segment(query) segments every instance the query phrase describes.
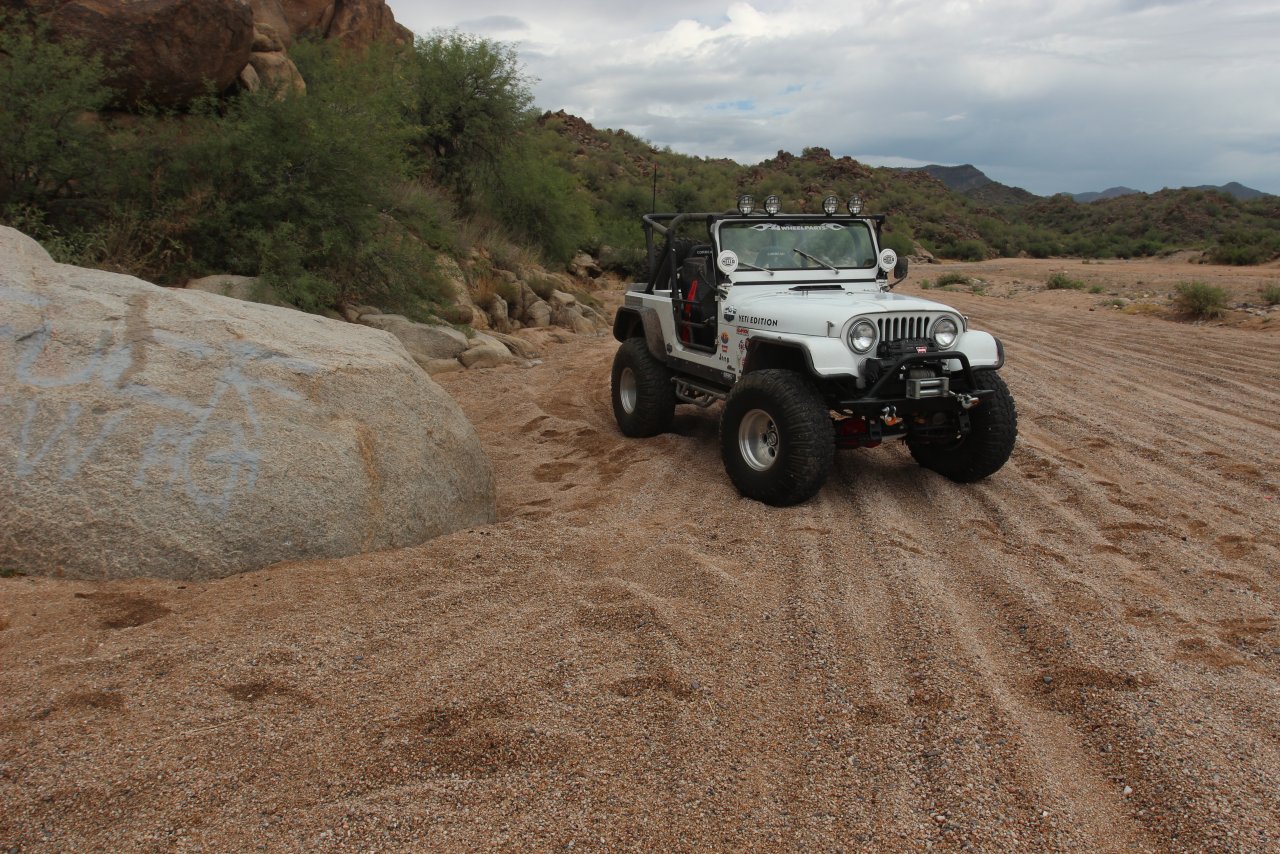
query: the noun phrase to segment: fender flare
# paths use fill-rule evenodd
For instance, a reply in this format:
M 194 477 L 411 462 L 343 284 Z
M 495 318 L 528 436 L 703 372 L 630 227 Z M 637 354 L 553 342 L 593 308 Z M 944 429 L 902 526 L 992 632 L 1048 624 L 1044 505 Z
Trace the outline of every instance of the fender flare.
M 655 309 L 646 306 L 638 308 L 625 306 L 618 309 L 614 320 L 613 337 L 621 343 L 631 337 L 638 337 L 637 330 L 642 331 L 649 350 L 655 357 L 665 362 L 667 357 L 660 319 Z

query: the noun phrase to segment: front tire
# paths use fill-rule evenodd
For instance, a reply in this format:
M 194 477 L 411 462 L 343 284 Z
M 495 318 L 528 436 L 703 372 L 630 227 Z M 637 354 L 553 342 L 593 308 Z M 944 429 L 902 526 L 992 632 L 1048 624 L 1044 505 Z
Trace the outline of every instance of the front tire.
M 1013 398 L 1002 378 L 993 370 L 974 370 L 976 388 L 991 390 L 995 393 L 969 412 L 970 432 L 955 443 L 928 443 L 915 441 L 908 435 L 907 444 L 914 459 L 923 467 L 934 471 L 958 483 L 974 482 L 985 478 L 999 470 L 1011 456 L 1017 436 L 1017 417 Z
M 634 337 L 627 339 L 618 349 L 613 363 L 611 385 L 612 402 L 615 418 L 622 433 L 628 437 L 643 438 L 655 436 L 667 431 L 673 419 L 676 401 L 671 371 L 650 353 L 644 338 Z
M 790 370 L 770 369 L 750 373 L 735 385 L 726 402 L 721 420 L 720 437 L 722 459 L 731 480 L 742 495 L 774 506 L 786 506 L 803 502 L 817 493 L 830 473 L 834 458 L 834 436 L 829 410 L 819 393 L 804 376 Z

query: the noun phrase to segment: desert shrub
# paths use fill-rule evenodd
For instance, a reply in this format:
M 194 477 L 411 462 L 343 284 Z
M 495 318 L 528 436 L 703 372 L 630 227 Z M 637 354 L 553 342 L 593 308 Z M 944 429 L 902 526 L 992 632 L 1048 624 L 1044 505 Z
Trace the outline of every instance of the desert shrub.
M 961 239 L 953 242 L 943 247 L 942 254 L 946 257 L 958 260 L 979 261 L 984 260 L 987 255 L 987 248 L 982 241 L 975 239 Z
M 96 179 L 103 166 L 104 133 L 100 123 L 90 119 L 90 114 L 107 104 L 115 93 L 105 83 L 105 72 L 100 57 L 88 53 L 83 43 L 75 40 L 52 41 L 46 23 L 31 21 L 19 13 L 0 10 L 0 221 L 14 222 L 21 218 L 27 227 L 50 237 L 76 224 L 86 204 L 96 193 Z
M 942 288 L 951 285 L 969 285 L 970 281 L 969 277 L 957 272 L 948 272 L 940 275 L 937 280 L 936 287 Z
M 360 55 L 339 53 L 332 45 L 303 44 L 290 51 L 309 81 L 306 95 L 244 94 L 226 103 L 211 100 L 194 106 L 176 150 L 155 155 L 158 162 L 169 161 L 169 167 L 157 170 L 155 181 L 178 205 L 194 267 L 206 270 L 264 276 L 285 299 L 303 309 L 314 310 L 342 301 L 371 301 L 413 312 L 422 299 L 432 304 L 444 299 L 431 244 L 447 244 L 448 214 L 429 193 L 411 189 L 411 166 L 405 154 L 411 130 L 404 118 L 407 92 L 394 84 L 394 56 L 374 50 Z
M 415 42 L 410 71 L 411 107 L 417 126 L 415 144 L 431 167 L 436 178 L 456 192 L 465 207 L 480 189 L 488 186 L 510 148 L 529 121 L 532 103 L 531 82 L 521 69 L 515 49 L 509 45 L 453 30 L 440 30 Z
M 594 228 L 594 217 L 589 204 L 570 174 L 527 144 L 520 148 L 499 165 L 494 184 L 494 190 L 487 203 L 490 213 L 515 235 L 538 246 L 548 261 L 566 262 L 583 245 Z
M 882 248 L 891 248 L 901 257 L 911 256 L 915 251 L 914 243 L 908 231 L 886 231 L 881 242 Z
M 1219 235 L 1217 243 L 1209 250 L 1210 258 L 1215 263 L 1235 265 L 1253 265 L 1266 262 L 1280 252 L 1280 236 L 1274 228 L 1254 227 L 1245 227 L 1241 226 L 1225 230 Z
M 929 279 L 922 279 L 919 283 L 919 287 L 924 290 L 928 290 L 934 287 L 932 283 Z
M 1089 286 L 1088 291 L 1091 294 L 1099 294 L 1103 293 L 1105 289 L 1102 285 L 1094 284 L 1096 285 Z
M 1280 284 L 1270 284 L 1261 288 L 1261 297 L 1264 303 L 1268 305 L 1275 305 L 1280 304 Z
M 1046 281 L 1046 285 L 1047 289 L 1052 290 L 1066 289 L 1073 290 L 1082 290 L 1086 287 L 1084 282 L 1070 277 L 1064 272 L 1054 272 Z
M 1026 244 L 1025 251 L 1031 257 L 1039 259 L 1049 258 L 1054 256 L 1060 254 L 1058 246 L 1051 242 L 1041 239 Z
M 558 289 L 560 282 L 556 279 L 552 277 L 543 275 L 531 275 L 527 281 L 530 288 L 539 297 L 544 300 L 550 299 L 552 292 Z
M 1174 306 L 1180 313 L 1195 319 L 1210 319 L 1220 317 L 1226 312 L 1228 295 L 1223 288 L 1203 282 L 1193 281 L 1176 284 L 1175 288 L 1176 292 L 1173 302 Z
M 509 305 L 519 300 L 520 290 L 518 284 L 507 279 L 501 277 L 494 282 L 494 289 L 497 295 L 499 296 Z

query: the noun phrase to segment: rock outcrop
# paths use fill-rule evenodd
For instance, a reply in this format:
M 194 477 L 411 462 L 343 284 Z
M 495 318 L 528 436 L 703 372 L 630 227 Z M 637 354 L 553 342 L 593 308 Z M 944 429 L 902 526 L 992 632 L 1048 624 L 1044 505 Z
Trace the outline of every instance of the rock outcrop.
M 78 38 L 103 56 L 126 105 L 154 104 L 165 107 L 183 106 L 210 89 L 220 93 L 235 84 L 252 91 L 264 86 L 283 93 L 305 90 L 305 84 L 286 51 L 300 37 L 311 36 L 338 40 L 344 47 L 361 49 L 375 43 L 412 45 L 413 33 L 398 23 L 384 0 L 4 0 L 4 5 L 28 10 L 47 21 L 56 38 Z
M 123 91 L 124 99 L 131 104 L 144 102 L 167 106 L 180 106 L 206 91 L 209 84 L 218 92 L 232 85 L 248 62 L 254 39 L 254 18 L 249 3 L 239 0 L 32 0 L 19 4 L 46 18 L 55 36 L 81 39 L 101 54 L 112 73 L 112 83 Z
M 146 576 L 201 579 L 254 569 L 282 560 L 340 556 L 380 548 L 411 545 L 450 531 L 495 519 L 492 470 L 472 428 L 456 405 L 413 361 L 392 335 L 377 330 L 193 290 L 166 290 L 131 277 L 54 263 L 38 244 L 13 229 L 0 228 L 0 552 L 8 569 L 89 579 Z
M 311 35 L 340 40 L 346 46 L 359 48 L 378 42 L 401 44 L 412 43 L 413 33 L 395 21 L 393 13 L 384 0 L 252 0 L 255 19 L 271 24 L 287 38 L 286 45 L 299 37 Z

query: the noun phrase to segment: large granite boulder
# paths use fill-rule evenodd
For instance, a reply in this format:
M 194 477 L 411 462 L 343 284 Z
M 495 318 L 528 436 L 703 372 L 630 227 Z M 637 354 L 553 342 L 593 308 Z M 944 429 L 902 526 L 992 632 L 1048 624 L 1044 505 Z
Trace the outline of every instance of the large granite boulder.
M 275 21 L 277 14 L 285 21 L 292 38 L 308 35 L 316 35 L 339 40 L 347 47 L 363 47 L 376 42 L 411 45 L 413 38 L 411 31 L 396 22 L 393 13 L 384 0 L 255 0 L 255 6 L 266 20 Z
M 450 327 L 414 322 L 401 315 L 389 314 L 361 314 L 358 323 L 391 333 L 398 339 L 412 357 L 421 364 L 426 360 L 455 358 L 468 347 L 468 339 L 464 334 Z
M 159 577 L 206 578 L 259 568 L 281 560 L 339 556 L 408 544 L 496 518 L 492 470 L 472 428 L 454 402 L 417 366 L 396 339 L 386 332 L 198 291 L 163 289 L 131 277 L 54 263 L 38 244 L 13 229 L 0 227 L 0 553 L 8 570 L 84 578 Z
M 46 17 L 56 37 L 78 37 L 103 56 L 113 75 L 111 83 L 122 89 L 127 103 L 147 102 L 167 106 L 182 105 L 204 92 L 210 83 L 219 92 L 234 83 L 249 60 L 254 38 L 253 11 L 245 0 L 18 0 L 18 4 Z

